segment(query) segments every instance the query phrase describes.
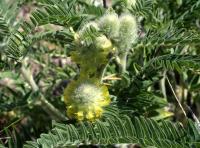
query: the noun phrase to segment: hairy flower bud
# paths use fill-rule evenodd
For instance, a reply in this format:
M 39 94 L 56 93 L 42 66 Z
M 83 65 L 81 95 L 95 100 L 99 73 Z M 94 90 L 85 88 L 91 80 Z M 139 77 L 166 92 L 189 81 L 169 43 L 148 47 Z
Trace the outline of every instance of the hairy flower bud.
M 95 41 L 95 46 L 99 49 L 108 50 L 112 48 L 112 44 L 110 40 L 104 35 L 100 35 L 102 36 L 97 37 Z
M 118 15 L 114 13 L 112 14 L 107 14 L 100 19 L 99 24 L 100 29 L 106 33 L 104 34 L 111 38 L 116 37 L 118 34 L 119 26 L 119 22 Z
M 137 23 L 135 17 L 133 17 L 133 16 L 129 14 L 125 14 L 120 17 L 120 21 L 119 38 L 120 48 L 122 49 L 126 49 L 130 48 L 131 44 L 135 42 L 138 36 L 137 33 Z
M 67 88 L 65 90 L 64 94 L 65 102 L 68 107 L 67 108 L 67 114 L 69 117 L 70 118 L 74 118 L 80 121 L 85 119 L 89 120 L 93 120 L 100 117 L 102 115 L 103 111 L 102 107 L 108 105 L 110 102 L 109 94 L 106 86 L 99 84 L 98 84 L 96 80 L 89 79 L 91 80 L 85 80 L 83 81 L 79 80 L 71 82 Z

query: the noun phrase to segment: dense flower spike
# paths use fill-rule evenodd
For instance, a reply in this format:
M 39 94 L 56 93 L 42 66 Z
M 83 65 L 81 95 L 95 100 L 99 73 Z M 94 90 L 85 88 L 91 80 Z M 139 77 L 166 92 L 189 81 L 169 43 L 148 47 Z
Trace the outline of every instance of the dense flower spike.
M 131 45 L 131 44 L 135 42 L 137 35 L 137 26 L 135 18 L 129 14 L 123 15 L 118 18 L 118 15 L 114 13 L 110 14 L 107 14 L 101 18 L 96 22 L 91 22 L 84 25 L 80 31 L 74 32 L 74 36 L 75 50 L 71 52 L 72 60 L 78 64 L 80 68 L 80 72 L 78 80 L 71 82 L 65 90 L 64 96 L 67 107 L 67 114 L 69 118 L 74 118 L 80 121 L 87 119 L 88 120 L 93 120 L 100 117 L 102 115 L 104 106 L 109 105 L 110 101 L 109 94 L 107 87 L 101 84 L 100 84 L 104 68 L 110 58 L 109 54 L 113 55 L 117 54 L 116 49 L 120 55 L 122 50 L 126 52 Z
M 94 118 L 98 118 L 102 115 L 103 111 L 102 107 L 108 105 L 110 102 L 109 94 L 106 86 L 99 84 L 98 80 L 93 79 L 89 79 L 87 80 L 79 80 L 71 82 L 71 83 L 65 90 L 64 96 L 65 100 L 65 102 L 67 105 L 67 114 L 69 117 L 70 118 L 75 118 L 80 121 L 85 119 L 93 121 L 92 120 L 96 119 Z

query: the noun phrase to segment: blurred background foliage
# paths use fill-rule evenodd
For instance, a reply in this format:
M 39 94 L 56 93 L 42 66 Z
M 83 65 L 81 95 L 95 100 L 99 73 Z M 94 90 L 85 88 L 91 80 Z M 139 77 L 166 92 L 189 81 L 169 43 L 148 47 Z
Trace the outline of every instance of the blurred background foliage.
M 99 1 L 87 0 L 1 0 L 0 3 L 0 140 L 3 147 L 21 147 L 28 140 L 34 140 L 38 138 L 41 133 L 46 133 L 52 129 L 52 120 L 54 129 L 62 128 L 55 121 L 67 124 L 76 124 L 75 121 L 68 120 L 65 114 L 66 110 L 63 98 L 63 90 L 72 79 L 76 78 L 80 68 L 70 59 L 70 52 L 74 48 L 72 27 L 75 32 L 79 30 L 83 24 L 96 19 L 102 16 L 108 11 L 116 11 L 119 15 L 123 12 L 130 13 L 137 17 L 139 28 L 139 38 L 136 44 L 133 45 L 128 57 L 127 72 L 119 76 L 119 68 L 114 60 L 109 62 L 103 83 L 108 85 L 110 93 L 112 97 L 112 107 L 117 108 L 119 114 L 126 115 L 139 122 L 149 122 L 142 119 L 134 119 L 143 115 L 146 118 L 151 118 L 159 124 L 166 121 L 181 122 L 183 126 L 187 126 L 188 118 L 197 122 L 200 115 L 200 85 L 199 81 L 200 63 L 199 49 L 200 45 L 200 0 L 136 0 L 136 6 L 130 6 L 126 0 Z M 190 136 L 198 135 L 194 138 L 195 142 L 199 142 L 198 132 L 195 134 L 191 134 Z M 110 113 L 116 112 L 111 109 Z

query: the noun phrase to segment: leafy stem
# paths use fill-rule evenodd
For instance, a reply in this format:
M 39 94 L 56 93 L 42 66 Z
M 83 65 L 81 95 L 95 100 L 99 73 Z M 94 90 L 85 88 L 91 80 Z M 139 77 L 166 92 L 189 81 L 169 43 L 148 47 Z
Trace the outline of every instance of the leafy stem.
M 114 59 L 116 60 L 116 61 L 119 67 L 119 71 L 121 75 L 122 74 L 126 72 L 127 62 L 128 51 L 122 53 Z
M 24 67 L 26 66 L 22 65 L 21 70 L 22 75 L 23 77 L 28 83 L 32 89 L 34 93 L 39 92 L 39 95 L 38 100 L 39 100 L 41 104 L 40 104 L 42 108 L 43 108 L 45 112 L 49 114 L 50 116 L 58 121 L 65 121 L 66 119 L 66 117 L 57 109 L 49 102 L 39 90 L 39 88 L 34 79 L 33 80 L 33 76 L 30 70 L 30 69 Z M 35 104 L 36 106 L 36 103 Z

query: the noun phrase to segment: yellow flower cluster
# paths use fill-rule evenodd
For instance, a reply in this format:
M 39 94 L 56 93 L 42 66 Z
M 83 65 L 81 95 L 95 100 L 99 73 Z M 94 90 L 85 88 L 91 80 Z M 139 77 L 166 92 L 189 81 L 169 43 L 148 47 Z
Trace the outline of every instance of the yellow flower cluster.
M 89 79 L 84 81 L 80 80 L 74 81 L 65 89 L 64 96 L 65 102 L 68 107 L 67 108 L 67 114 L 69 118 L 74 118 L 80 121 L 84 120 L 85 119 L 92 121 L 97 118 L 98 118 L 102 115 L 103 111 L 102 107 L 108 105 L 109 105 L 110 102 L 109 93 L 106 86 L 103 85 L 98 83 L 98 81 L 93 79 Z
M 78 80 L 72 81 L 64 91 L 64 96 L 65 102 L 67 106 L 67 113 L 68 117 L 73 119 L 77 119 L 78 121 L 87 120 L 93 121 L 94 119 L 98 118 L 102 115 L 104 106 L 109 105 L 110 101 L 109 93 L 107 87 L 100 83 L 100 77 L 99 73 L 101 73 L 101 69 L 108 61 L 107 55 L 114 50 L 111 42 L 104 34 L 100 34 L 93 39 L 93 43 L 88 45 L 87 42 L 87 37 L 90 38 L 89 33 L 91 27 L 97 31 L 99 30 L 98 26 L 94 21 L 85 25 L 79 32 L 74 34 L 75 42 L 77 50 L 71 52 L 72 60 L 76 62 L 80 67 L 80 74 Z
M 108 58 L 107 57 L 109 53 L 114 51 L 114 49 L 111 42 L 106 36 L 102 35 L 96 38 L 94 42 L 94 46 L 93 49 L 88 48 L 77 51 L 71 52 L 72 58 L 72 60 L 76 62 L 81 67 L 80 72 L 80 76 L 82 79 L 87 78 L 89 78 L 92 74 L 93 78 L 98 78 L 98 75 L 100 70 L 97 71 L 97 69 L 104 65 L 108 62 Z

